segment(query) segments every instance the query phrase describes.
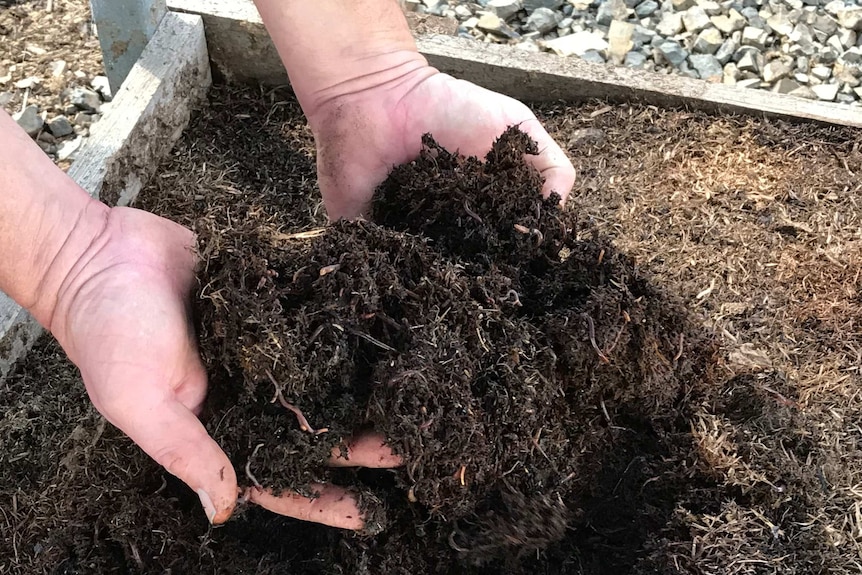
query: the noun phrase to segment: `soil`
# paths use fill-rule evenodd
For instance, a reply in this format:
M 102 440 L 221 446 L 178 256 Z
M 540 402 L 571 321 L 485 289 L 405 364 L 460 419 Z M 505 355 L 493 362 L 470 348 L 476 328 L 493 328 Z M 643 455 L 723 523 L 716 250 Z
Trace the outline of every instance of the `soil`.
M 208 264 L 204 277 L 223 285 L 198 301 L 201 331 L 213 380 L 208 424 L 234 460 L 241 478 L 250 452 L 263 441 L 252 468 L 258 480 L 284 488 L 323 478 L 362 490 L 384 519 L 378 535 L 355 535 L 245 508 L 227 526 L 209 530 L 195 498 L 91 410 L 76 372 L 48 340 L 0 388 L 0 522 L 0 573 L 342 573 L 852 573 L 858 570 L 858 425 L 860 372 L 859 187 L 862 158 L 853 130 L 599 103 L 536 109 L 578 167 L 579 182 L 565 212 L 537 202 L 535 176 L 514 159 L 524 143 L 513 133 L 486 165 L 449 155 L 428 142 L 422 159 L 393 173 L 370 222 L 337 225 L 319 234 L 294 235 L 324 228 L 319 194 L 314 191 L 313 141 L 296 103 L 286 94 L 218 87 L 154 182 L 142 195 L 143 206 L 196 229 Z M 364 422 L 392 437 L 409 464 L 396 471 L 328 470 L 319 465 L 328 443 Z M 296 420 L 271 401 L 274 390 L 267 369 L 314 424 L 333 430 L 316 437 L 298 430 Z M 262 361 L 269 344 L 263 333 L 283 338 L 277 361 Z M 256 326 L 230 321 L 237 312 L 256 318 Z

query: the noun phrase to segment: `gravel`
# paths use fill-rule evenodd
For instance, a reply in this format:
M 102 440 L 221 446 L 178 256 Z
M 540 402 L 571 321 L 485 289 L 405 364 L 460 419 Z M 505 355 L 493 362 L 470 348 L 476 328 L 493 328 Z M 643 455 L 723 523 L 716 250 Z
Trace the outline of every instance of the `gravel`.
M 854 0 L 432 0 L 413 0 L 413 10 L 456 18 L 460 23 L 458 35 L 484 42 L 512 44 L 526 50 L 552 52 L 564 57 L 576 57 L 601 65 L 628 67 L 666 74 L 674 74 L 806 98 L 862 106 L 862 7 Z

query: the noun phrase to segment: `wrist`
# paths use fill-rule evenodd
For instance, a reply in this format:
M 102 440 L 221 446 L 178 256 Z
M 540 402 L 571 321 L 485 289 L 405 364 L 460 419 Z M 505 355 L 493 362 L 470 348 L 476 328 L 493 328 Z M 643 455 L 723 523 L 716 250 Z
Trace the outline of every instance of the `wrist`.
M 313 2 L 274 0 L 255 0 L 258 10 L 288 72 L 293 90 L 308 118 L 315 116 L 318 110 L 332 100 L 372 90 L 376 87 L 396 83 L 398 79 L 409 76 L 419 69 L 428 67 L 427 61 L 418 51 L 411 31 L 401 8 L 396 0 L 320 0 Z
M 40 255 L 34 262 L 34 272 L 31 291 L 22 304 L 40 324 L 53 333 L 55 314 L 64 285 L 69 282 L 105 229 L 110 211 L 106 205 L 89 197 L 86 192 L 80 191 L 84 197 L 78 197 L 73 209 L 60 213 L 46 214 L 47 228 L 51 230 L 41 241 L 36 253 Z M 47 219 L 52 216 L 59 221 L 51 222 Z

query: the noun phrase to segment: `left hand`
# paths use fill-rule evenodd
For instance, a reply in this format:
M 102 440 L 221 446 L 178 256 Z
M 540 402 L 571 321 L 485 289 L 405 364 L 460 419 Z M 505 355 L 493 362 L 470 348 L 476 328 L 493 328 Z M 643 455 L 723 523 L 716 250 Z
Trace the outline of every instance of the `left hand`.
M 319 183 L 330 219 L 349 218 L 364 215 L 375 190 L 395 166 L 411 161 L 419 156 L 422 136 L 428 132 L 447 150 L 481 158 L 489 151 L 493 142 L 511 125 L 518 125 L 537 142 L 540 155 L 526 157 L 544 177 L 543 195 L 547 196 L 555 190 L 565 201 L 575 182 L 575 170 L 564 152 L 545 130 L 530 109 L 521 102 L 439 72 L 429 66 L 424 66 L 385 84 L 331 99 L 308 116 L 317 143 Z

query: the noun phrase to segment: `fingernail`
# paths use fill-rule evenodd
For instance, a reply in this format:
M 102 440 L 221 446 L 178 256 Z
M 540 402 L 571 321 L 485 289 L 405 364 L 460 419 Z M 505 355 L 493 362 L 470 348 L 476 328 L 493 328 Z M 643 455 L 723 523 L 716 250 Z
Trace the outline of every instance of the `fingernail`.
M 196 492 L 204 509 L 206 515 L 209 522 L 212 524 L 216 514 L 216 510 L 212 501 L 209 495 L 202 489 L 198 489 Z

